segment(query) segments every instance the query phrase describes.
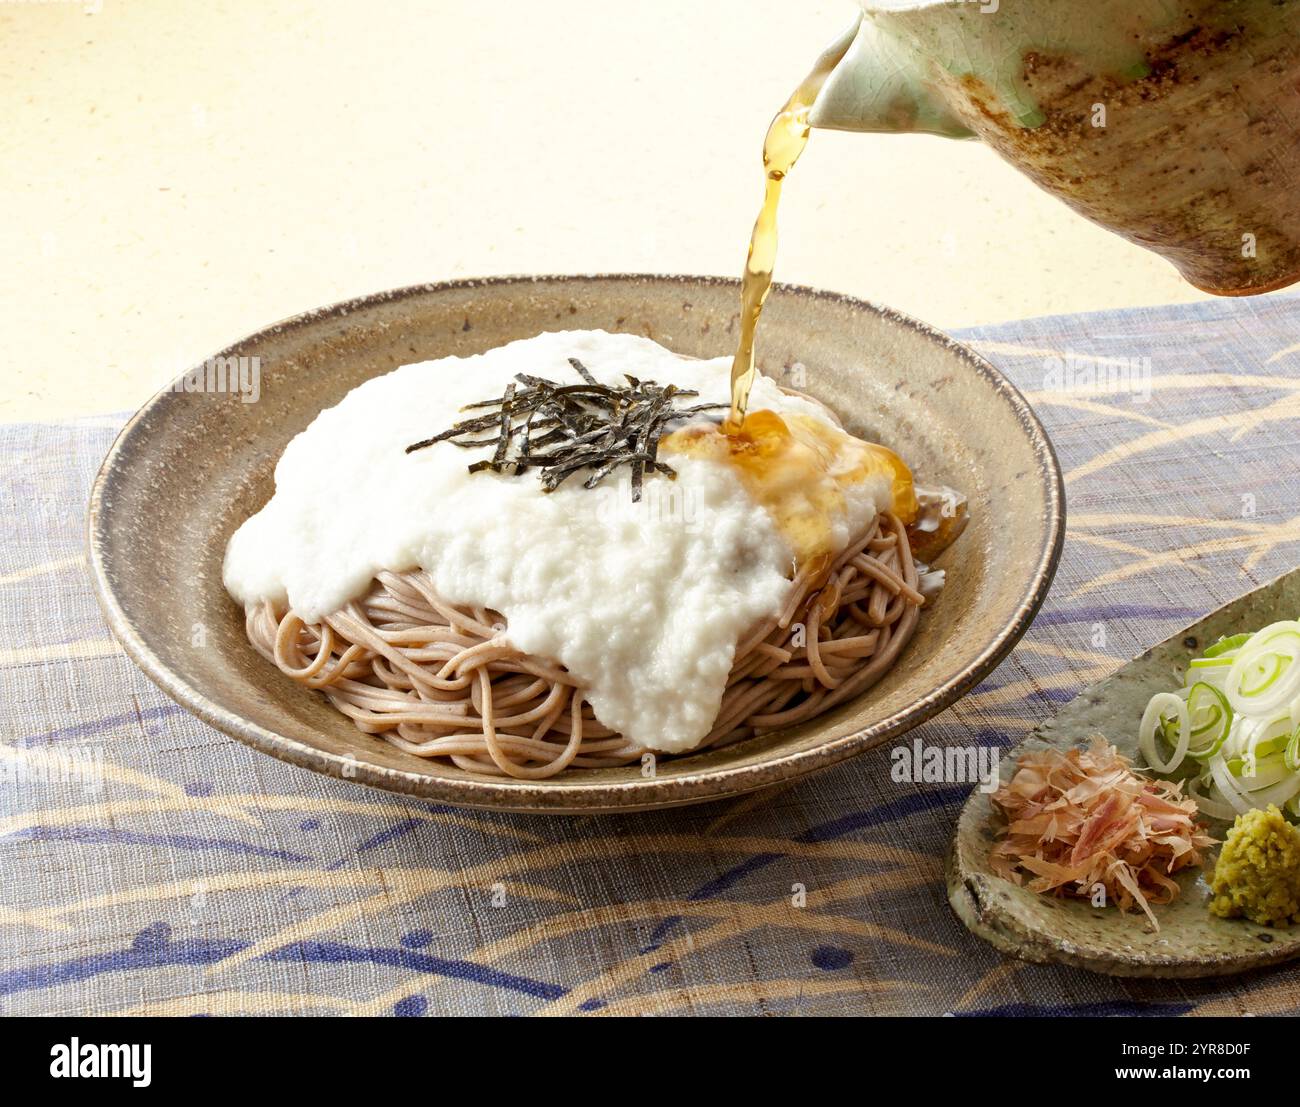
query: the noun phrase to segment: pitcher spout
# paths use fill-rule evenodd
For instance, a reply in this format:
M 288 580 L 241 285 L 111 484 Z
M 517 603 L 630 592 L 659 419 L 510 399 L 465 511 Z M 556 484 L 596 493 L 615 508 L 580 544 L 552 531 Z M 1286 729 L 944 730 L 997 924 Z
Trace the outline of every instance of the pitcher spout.
M 972 133 L 927 86 L 924 61 L 911 46 L 882 29 L 868 14 L 861 16 L 826 52 L 842 51 L 847 38 L 853 41 L 826 81 L 812 109 L 810 123 L 818 128 L 865 132 L 927 133 L 956 138 L 974 137 Z

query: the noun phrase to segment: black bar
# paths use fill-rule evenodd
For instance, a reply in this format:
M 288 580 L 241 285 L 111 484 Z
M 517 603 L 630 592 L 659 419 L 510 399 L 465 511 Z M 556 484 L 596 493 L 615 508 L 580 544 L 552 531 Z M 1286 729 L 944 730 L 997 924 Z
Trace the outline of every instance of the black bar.
M 946 1018 L 924 1019 L 878 1018 L 862 1028 L 838 1026 L 829 1042 L 820 1029 L 804 1038 L 796 1020 L 772 1032 L 755 1027 L 749 1033 L 774 1039 L 760 1051 L 715 1045 L 722 1085 L 783 1076 L 794 1082 L 861 1079 L 864 1093 L 913 1079 L 918 1093 L 977 1080 L 986 1093 L 1006 1096 L 1013 1102 L 1052 1100 L 1069 1089 L 1206 1088 L 1231 1094 L 1234 1084 L 1257 1092 L 1278 1085 L 1295 1070 L 1294 1022 L 1269 1018 Z M 536 1051 L 546 1030 L 494 1032 L 484 1039 L 484 1027 L 432 1027 L 405 1019 L 8 1019 L 0 1023 L 7 1078 L 14 1086 L 94 1094 L 114 1084 L 126 1091 L 227 1093 L 283 1089 L 300 1096 L 315 1090 L 336 1096 L 350 1088 L 373 1091 L 399 1079 L 407 1095 L 427 1078 L 432 1093 L 470 1075 L 439 1064 L 453 1049 L 486 1060 L 486 1052 Z M 674 1086 L 701 1062 L 700 1042 L 688 1031 L 656 1043 L 652 1030 L 638 1033 L 635 1046 L 619 1030 L 617 1041 L 628 1045 L 627 1061 L 653 1084 L 656 1070 Z M 570 1053 L 552 1053 L 552 1079 L 583 1080 L 583 1049 L 573 1049 L 569 1030 Z M 515 1066 L 488 1064 L 476 1075 L 490 1087 Z M 695 1055 L 687 1070 L 676 1070 L 673 1042 Z M 587 1074 L 606 1087 L 608 1060 Z M 861 1048 L 842 1050 L 852 1034 L 860 1035 Z M 592 1027 L 582 1032 L 584 1045 L 602 1030 Z M 67 1075 L 75 1044 L 77 1075 Z M 551 1048 L 564 1050 L 562 1029 Z

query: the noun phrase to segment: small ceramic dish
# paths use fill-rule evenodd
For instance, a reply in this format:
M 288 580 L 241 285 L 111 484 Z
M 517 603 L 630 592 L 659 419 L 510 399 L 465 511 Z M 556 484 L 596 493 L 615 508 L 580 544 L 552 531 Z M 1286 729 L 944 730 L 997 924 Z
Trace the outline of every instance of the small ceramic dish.
M 1207 877 L 1218 849 L 1211 851 L 1204 869 L 1186 869 L 1176 875 L 1181 894 L 1171 903 L 1154 908 L 1161 929 L 1149 933 L 1140 914 L 1122 914 L 1113 907 L 1095 908 L 1088 901 L 1040 895 L 992 873 L 988 861 L 996 827 L 988 794 L 976 790 L 963 808 L 948 865 L 948 899 L 958 915 L 971 930 L 1005 953 L 1035 962 L 1060 962 L 1115 976 L 1188 978 L 1227 975 L 1300 957 L 1300 927 L 1271 928 L 1240 919 L 1224 919 L 1209 914 Z M 1225 606 L 1121 667 L 1115 674 L 1085 690 L 1005 757 L 1000 765 L 1001 780 L 1009 780 L 1023 751 L 1048 746 L 1063 749 L 1085 745 L 1094 733 L 1103 736 L 1138 765 L 1137 727 L 1153 694 L 1171 690 L 1191 659 L 1217 639 L 1291 617 L 1300 609 L 1300 570 L 1295 570 Z M 1229 824 L 1206 820 L 1212 834 L 1221 841 Z

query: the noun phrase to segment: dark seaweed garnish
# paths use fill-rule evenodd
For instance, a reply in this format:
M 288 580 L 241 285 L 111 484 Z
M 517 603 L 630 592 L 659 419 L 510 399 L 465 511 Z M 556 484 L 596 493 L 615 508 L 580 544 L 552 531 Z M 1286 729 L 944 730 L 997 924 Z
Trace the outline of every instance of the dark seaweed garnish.
M 462 411 L 483 411 L 436 435 L 405 447 L 408 453 L 445 441 L 463 448 L 493 447 L 493 455 L 468 465 L 469 472 L 491 471 L 512 476 L 536 468 L 544 491 L 552 492 L 578 471 L 591 470 L 582 486 L 593 489 L 618 468 L 630 467 L 632 500 L 640 501 L 645 474 L 656 472 L 675 479 L 675 470 L 657 458 L 659 442 L 668 424 L 691 415 L 727 409 L 727 404 L 699 404 L 687 407 L 674 407 L 676 400 L 698 396 L 698 392 L 626 376 L 627 386 L 601 385 L 577 357 L 567 359 L 583 383 L 566 385 L 520 372 L 501 397 L 467 404 Z

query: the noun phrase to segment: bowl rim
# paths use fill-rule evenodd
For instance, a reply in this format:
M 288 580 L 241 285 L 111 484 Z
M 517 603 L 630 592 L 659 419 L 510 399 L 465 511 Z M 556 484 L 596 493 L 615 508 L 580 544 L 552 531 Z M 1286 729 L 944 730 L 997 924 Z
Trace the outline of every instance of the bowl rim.
M 804 750 L 777 752 L 755 764 L 694 770 L 670 777 L 637 778 L 614 782 L 563 776 L 543 781 L 441 778 L 411 770 L 384 767 L 315 747 L 263 727 L 217 704 L 167 666 L 133 626 L 112 586 L 106 548 L 112 520 L 111 487 L 141 426 L 175 396 L 172 384 L 161 389 L 124 424 L 97 471 L 89 497 L 85 531 L 92 588 L 110 631 L 144 674 L 175 702 L 225 734 L 288 763 L 386 790 L 464 807 L 535 812 L 594 813 L 652 809 L 724 798 L 796 778 L 839 762 L 913 728 L 953 704 L 1002 661 L 1022 637 L 1045 600 L 1059 561 L 1065 533 L 1065 485 L 1056 453 L 1040 420 L 1021 392 L 993 364 L 939 330 L 896 310 L 844 294 L 796 284 L 776 283 L 775 291 L 864 311 L 914 331 L 955 353 L 991 385 L 1028 436 L 1036 461 L 1035 473 L 1045 501 L 1044 534 L 1027 593 L 1004 625 L 974 660 L 922 699 L 869 726 Z M 371 307 L 443 292 L 532 284 L 649 283 L 740 288 L 739 279 L 685 274 L 605 273 L 597 274 L 508 275 L 417 284 L 356 297 L 286 317 L 248 335 L 211 356 L 228 357 L 255 342 Z

